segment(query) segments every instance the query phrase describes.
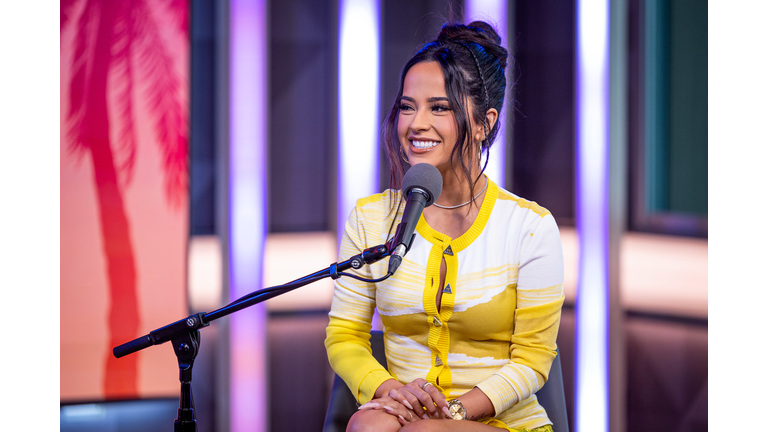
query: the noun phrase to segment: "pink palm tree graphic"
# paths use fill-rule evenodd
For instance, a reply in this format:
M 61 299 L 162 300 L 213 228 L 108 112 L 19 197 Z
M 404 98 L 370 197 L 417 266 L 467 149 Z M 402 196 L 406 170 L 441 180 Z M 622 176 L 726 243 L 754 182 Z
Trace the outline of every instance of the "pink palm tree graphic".
M 156 140 L 162 150 L 165 196 L 169 206 L 178 209 L 187 190 L 187 121 L 185 108 L 181 101 L 183 88 L 152 10 L 156 8 L 167 8 L 174 18 L 175 31 L 187 36 L 187 0 L 171 0 L 159 2 L 141 0 L 61 0 L 60 32 L 69 26 L 76 26 L 73 61 L 70 66 L 69 99 L 65 122 L 67 150 L 81 157 L 90 154 L 92 162 L 107 275 L 109 294 L 108 324 L 110 352 L 105 354 L 106 365 L 103 386 L 105 397 L 137 397 L 137 355 L 116 359 L 111 354 L 111 348 L 138 336 L 139 318 L 136 288 L 137 282 L 136 261 L 130 235 L 131 225 L 126 212 L 123 194 L 131 180 L 137 155 L 134 107 L 134 86 L 142 90 Z M 116 139 L 112 140 L 109 133 L 116 127 Z

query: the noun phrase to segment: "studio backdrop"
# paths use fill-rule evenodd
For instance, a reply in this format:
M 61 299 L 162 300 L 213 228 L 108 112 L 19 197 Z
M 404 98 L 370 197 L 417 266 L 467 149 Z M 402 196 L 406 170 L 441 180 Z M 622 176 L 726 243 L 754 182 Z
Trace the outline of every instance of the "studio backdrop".
M 62 402 L 170 396 L 178 394 L 178 366 L 170 346 L 157 347 L 118 359 L 111 355 L 112 348 L 186 315 L 186 253 L 188 234 L 188 51 L 188 0 L 151 1 L 147 0 L 61 0 L 61 101 L 60 313 L 60 397 Z

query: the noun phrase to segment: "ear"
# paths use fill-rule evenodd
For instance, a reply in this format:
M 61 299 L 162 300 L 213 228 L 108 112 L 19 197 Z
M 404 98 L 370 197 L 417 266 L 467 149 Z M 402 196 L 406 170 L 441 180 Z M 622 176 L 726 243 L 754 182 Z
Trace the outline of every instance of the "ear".
M 494 108 L 490 108 L 486 113 L 486 119 L 488 127 L 488 131 L 492 130 L 495 124 L 498 119 L 498 111 Z
M 495 124 L 498 119 L 498 111 L 494 108 L 490 108 L 486 113 L 486 118 L 485 118 L 487 126 L 487 131 L 483 130 L 482 126 L 480 127 L 476 136 L 476 141 L 483 141 L 486 137 L 486 133 L 493 129 Z

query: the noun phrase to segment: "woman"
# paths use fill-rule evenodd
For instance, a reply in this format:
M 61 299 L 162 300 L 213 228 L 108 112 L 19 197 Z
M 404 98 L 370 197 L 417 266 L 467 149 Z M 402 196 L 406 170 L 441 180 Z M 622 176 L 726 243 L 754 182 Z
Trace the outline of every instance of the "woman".
M 559 231 L 550 212 L 501 188 L 483 174 L 482 154 L 487 155 L 497 133 L 506 86 L 505 73 L 507 54 L 495 29 L 480 20 L 467 25 L 446 24 L 436 40 L 423 47 L 403 68 L 398 96 L 385 125 L 385 137 L 394 189 L 359 200 L 346 225 L 339 256 L 347 258 L 361 252 L 364 248 L 387 242 L 402 214 L 402 193 L 397 190 L 407 164 L 427 163 L 436 166 L 444 178 L 442 193 L 434 204 L 423 211 L 412 246 L 395 275 L 375 284 L 345 278 L 337 279 L 325 344 L 331 364 L 362 405 L 349 422 L 348 430 L 519 431 L 524 430 L 551 431 L 551 423 L 534 394 L 545 383 L 553 359 L 563 297 L 563 263 Z M 374 307 L 382 317 L 388 372 L 372 357 L 368 340 Z M 357 274 L 368 280 L 387 274 L 386 260 L 358 270 Z

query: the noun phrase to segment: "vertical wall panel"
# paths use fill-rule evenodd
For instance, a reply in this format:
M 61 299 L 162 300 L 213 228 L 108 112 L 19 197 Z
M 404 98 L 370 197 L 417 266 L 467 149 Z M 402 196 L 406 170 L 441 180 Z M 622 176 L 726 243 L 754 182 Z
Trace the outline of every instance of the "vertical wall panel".
M 267 0 L 231 0 L 230 5 L 230 71 L 229 80 L 230 156 L 229 160 L 230 188 L 229 213 L 230 298 L 233 300 L 263 287 L 263 256 L 266 233 L 267 176 L 266 171 L 267 114 Z M 268 417 L 262 413 L 269 408 L 266 378 L 266 305 L 262 303 L 230 315 L 230 431 L 268 431 Z
M 514 55 L 516 60 L 513 71 L 515 104 L 509 103 L 507 108 L 514 111 L 512 174 L 512 192 L 538 203 L 552 212 L 559 225 L 572 226 L 575 220 L 574 169 L 575 164 L 574 135 L 574 0 L 542 0 L 533 2 L 525 1 L 515 1 L 515 50 Z
M 576 310 L 576 344 L 575 431 L 590 431 L 607 432 L 609 416 L 608 372 L 609 264 L 608 246 L 609 218 L 608 197 L 609 183 L 609 0 L 578 0 L 577 4 L 576 113 L 576 144 L 577 226 L 579 238 L 579 271 Z
M 61 3 L 61 201 L 60 205 L 61 235 L 61 401 L 170 396 L 178 395 L 178 367 L 167 346 L 152 348 L 116 360 L 112 354 L 112 348 L 186 315 L 185 271 L 188 228 L 187 186 L 188 14 L 186 1 L 174 3 L 93 1 Z
M 340 237 L 344 230 L 345 223 L 357 200 L 377 192 L 379 131 L 380 129 L 378 112 L 379 106 L 380 22 L 380 0 L 339 0 L 339 11 L 338 124 L 338 159 L 337 232 Z
M 383 1 L 382 8 L 382 54 L 380 96 L 381 98 L 379 124 L 383 124 L 395 101 L 399 85 L 402 68 L 413 55 L 426 43 L 436 38 L 443 24 L 450 20 L 451 12 L 456 13 L 460 12 L 459 1 L 455 0 L 427 0 L 421 1 L 401 0 Z M 390 176 L 389 167 L 386 157 L 386 150 L 380 145 L 379 153 L 381 158 L 379 182 L 379 189 L 383 190 L 390 186 Z M 461 20 L 460 15 L 454 18 Z
M 335 50 L 332 45 L 335 38 L 335 7 L 327 2 L 307 0 L 273 2 L 270 5 L 270 22 L 280 23 L 270 28 L 269 78 L 270 88 L 268 117 L 270 130 L 269 139 L 269 232 L 325 231 L 334 229 L 335 221 L 330 221 L 334 184 L 328 174 L 336 168 L 333 156 L 336 143 L 332 141 L 335 117 L 331 108 L 336 95 L 332 87 Z
M 510 45 L 507 36 L 508 25 L 507 21 L 508 13 L 508 0 L 465 0 L 464 17 L 465 24 L 478 20 L 486 21 L 493 26 L 501 37 L 503 46 L 509 50 Z M 499 129 L 496 140 L 489 151 L 488 162 L 485 172 L 492 180 L 502 187 L 506 187 L 506 166 L 507 152 L 506 145 L 507 111 L 511 104 L 506 101 L 499 118 Z

